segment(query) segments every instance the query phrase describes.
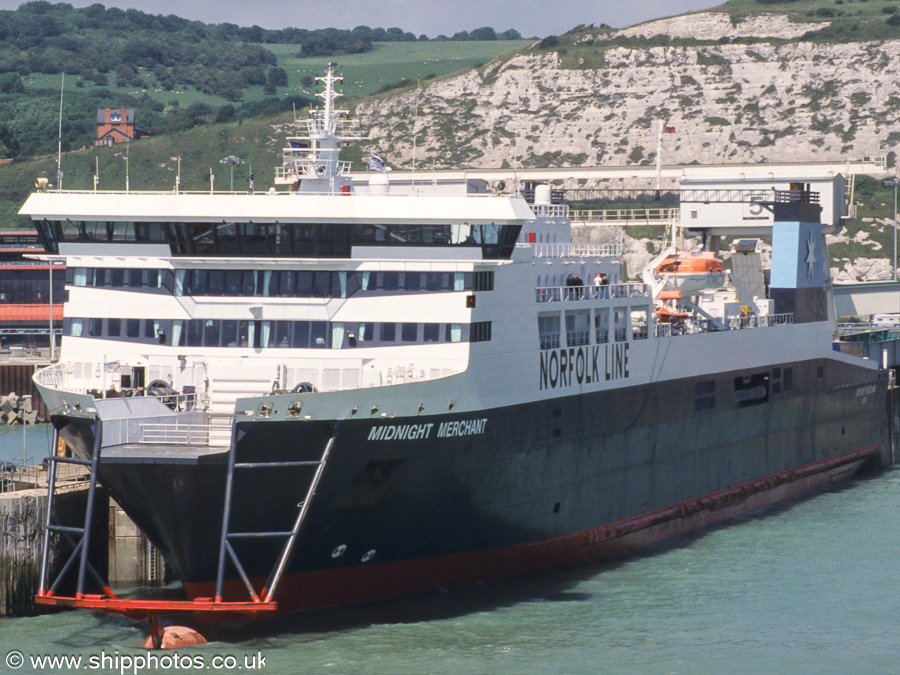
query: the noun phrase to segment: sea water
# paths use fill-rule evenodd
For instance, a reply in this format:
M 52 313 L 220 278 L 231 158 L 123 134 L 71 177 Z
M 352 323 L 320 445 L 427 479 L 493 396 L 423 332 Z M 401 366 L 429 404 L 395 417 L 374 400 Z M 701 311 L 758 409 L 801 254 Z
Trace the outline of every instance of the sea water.
M 84 611 L 64 612 L 30 618 L 0 619 L 0 673 L 61 672 L 140 673 L 186 672 L 243 673 L 553 673 L 895 673 L 900 665 L 900 471 L 886 471 L 693 534 L 618 561 L 368 606 L 322 611 L 263 625 L 229 625 L 215 643 L 149 655 L 139 647 L 147 634 L 146 623 Z M 40 666 L 36 656 L 81 657 L 81 661 Z

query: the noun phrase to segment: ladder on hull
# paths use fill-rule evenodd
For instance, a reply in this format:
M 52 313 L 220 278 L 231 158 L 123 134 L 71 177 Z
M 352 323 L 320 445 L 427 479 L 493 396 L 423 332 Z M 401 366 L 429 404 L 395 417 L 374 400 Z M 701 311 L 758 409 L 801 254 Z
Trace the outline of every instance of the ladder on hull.
M 118 599 L 89 560 L 88 556 L 102 446 L 102 421 L 95 417 L 92 426 L 94 437 L 90 459 L 50 456 L 47 512 L 45 520 L 39 589 L 34 602 L 41 605 L 85 608 L 120 613 L 136 618 L 150 618 L 155 645 L 161 637 L 157 617 L 161 614 L 191 612 L 200 615 L 246 613 L 277 610 L 275 594 L 307 515 L 336 436 L 333 430 L 319 461 L 236 462 L 237 439 L 234 429 L 229 449 L 226 488 L 216 582 L 215 598 L 197 598 L 187 600 Z M 235 471 L 263 468 L 315 466 L 315 471 L 291 530 L 280 532 L 233 532 L 229 531 Z M 60 526 L 53 517 L 57 463 L 71 463 L 90 467 L 89 495 L 83 527 Z M 249 537 L 283 537 L 285 542 L 263 589 L 257 594 L 230 542 L 234 540 Z M 59 534 L 69 542 L 73 550 L 54 581 L 48 585 L 50 566 L 50 533 Z M 226 556 L 233 563 L 250 596 L 250 601 L 223 601 Z M 56 594 L 61 582 L 77 564 L 77 582 L 75 596 L 60 596 Z M 85 593 L 85 583 L 88 574 L 101 590 L 100 594 Z M 52 447 L 56 447 L 59 437 L 58 431 L 54 426 Z
M 101 589 L 106 598 L 117 601 L 116 596 L 104 581 L 88 558 L 88 554 L 92 525 L 102 441 L 102 423 L 97 417 L 93 423 L 94 441 L 90 459 L 81 459 L 73 457 L 62 457 L 52 454 L 49 458 L 48 487 L 48 496 L 43 536 L 43 544 L 38 594 L 35 601 L 39 604 L 61 604 L 50 599 L 63 600 L 55 595 L 60 584 L 78 560 L 78 567 L 75 600 L 85 599 L 85 578 L 88 573 Z M 82 527 L 70 527 L 57 524 L 53 516 L 57 468 L 58 463 L 72 464 L 91 467 L 90 477 L 85 519 Z M 50 533 L 56 533 L 65 538 L 73 550 L 54 581 L 48 588 L 48 581 L 50 562 Z M 51 448 L 56 448 L 59 440 L 58 430 L 54 427 Z M 102 596 L 90 596 L 96 598 Z
M 334 431 L 327 443 L 319 461 L 242 462 L 236 462 L 237 434 L 236 428 L 232 434 L 232 441 L 229 452 L 225 495 L 214 604 L 223 602 L 223 591 L 226 557 L 232 562 L 253 603 L 272 603 L 277 589 L 307 515 L 335 439 Z M 280 468 L 314 466 L 316 469 L 291 530 L 283 531 L 231 532 L 230 526 L 235 470 L 249 470 L 263 468 Z M 231 544 L 232 540 L 249 538 L 284 538 L 285 542 L 264 587 L 257 593 Z
M 244 613 L 249 614 L 277 610 L 274 594 L 288 561 L 324 466 L 325 459 L 333 443 L 333 437 L 329 440 L 321 461 L 241 464 L 235 462 L 236 441 L 233 436 L 229 449 L 229 467 L 226 504 L 223 525 L 223 545 L 220 551 L 220 571 L 217 581 L 217 598 L 197 598 L 187 600 L 120 599 L 116 596 L 88 558 L 88 551 L 91 540 L 103 436 L 103 422 L 95 416 L 92 424 L 93 444 L 90 459 L 50 456 L 47 510 L 45 519 L 39 588 L 35 600 L 36 604 L 47 606 L 85 608 L 124 614 L 134 618 L 150 618 L 153 641 L 157 647 L 162 636 L 157 618 L 161 614 L 190 612 L 199 615 Z M 221 590 L 224 568 L 222 555 L 229 538 L 241 537 L 245 533 L 227 533 L 230 508 L 230 498 L 234 469 L 258 466 L 290 466 L 317 465 L 317 469 L 294 527 L 287 533 L 260 533 L 256 536 L 273 536 L 286 535 L 287 539 L 265 589 L 259 595 L 251 591 L 251 601 L 221 601 Z M 83 527 L 59 526 L 53 516 L 57 470 L 59 462 L 87 466 L 91 469 L 88 498 Z M 53 582 L 49 584 L 51 536 L 54 532 L 66 539 L 73 550 Z M 73 596 L 56 595 L 60 584 L 77 567 L 76 591 Z M 102 593 L 85 593 L 85 581 L 89 574 Z M 232 560 L 247 584 L 246 576 L 232 549 Z M 59 440 L 59 430 L 54 426 L 52 447 L 56 447 Z

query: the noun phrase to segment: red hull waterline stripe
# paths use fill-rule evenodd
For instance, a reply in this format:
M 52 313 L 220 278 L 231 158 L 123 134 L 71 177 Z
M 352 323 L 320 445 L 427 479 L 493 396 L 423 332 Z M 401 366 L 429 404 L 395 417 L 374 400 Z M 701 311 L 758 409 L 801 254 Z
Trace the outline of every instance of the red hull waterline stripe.
M 868 458 L 880 452 L 880 444 L 745 483 L 607 525 L 546 540 L 454 555 L 284 575 L 277 602 L 239 601 L 248 592 L 239 580 L 225 582 L 224 602 L 213 602 L 215 581 L 185 584 L 190 601 L 129 600 L 100 595 L 69 597 L 41 594 L 35 598 L 36 604 L 85 608 L 126 614 L 138 618 L 160 613 L 193 612 L 198 619 L 214 620 L 238 613 L 248 613 L 262 616 L 346 604 L 355 604 L 512 577 L 614 557 L 740 514 L 768 506 L 852 476 Z M 265 580 L 255 579 L 254 586 L 259 588 Z
M 816 462 L 604 526 L 547 540 L 455 555 L 284 575 L 278 594 L 278 612 L 291 612 L 347 604 L 358 604 L 418 593 L 503 579 L 615 557 L 744 513 L 769 506 L 852 476 L 868 458 L 881 452 L 879 444 L 864 449 Z M 185 585 L 190 597 L 212 595 L 214 582 Z M 225 584 L 225 598 L 240 597 L 247 592 L 239 581 L 230 581 Z
M 36 604 L 48 606 L 81 608 L 125 614 L 133 618 L 145 618 L 152 615 L 185 612 L 193 612 L 198 614 L 217 613 L 225 613 L 230 615 L 263 612 L 271 612 L 277 610 L 277 603 L 256 601 L 213 602 L 213 598 L 196 598 L 186 601 L 151 600 L 147 599 L 118 599 L 106 588 L 107 595 L 84 594 L 80 597 L 69 597 L 46 594 L 34 597 Z

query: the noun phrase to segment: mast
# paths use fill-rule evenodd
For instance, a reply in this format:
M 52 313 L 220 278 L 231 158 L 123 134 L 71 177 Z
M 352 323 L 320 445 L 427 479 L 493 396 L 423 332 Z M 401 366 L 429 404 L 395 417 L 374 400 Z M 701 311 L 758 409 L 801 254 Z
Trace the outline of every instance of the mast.
M 662 144 L 664 128 L 664 120 L 659 120 L 658 137 L 658 141 L 656 157 L 656 187 L 657 193 L 661 188 L 661 179 L 662 157 Z
M 366 139 L 359 132 L 358 122 L 349 119 L 349 111 L 336 108 L 336 101 L 343 96 L 335 87 L 343 82 L 343 78 L 335 74 L 335 63 L 329 63 L 324 76 L 317 76 L 316 80 L 324 89 L 315 95 L 324 102 L 322 108 L 309 111 L 309 117 L 306 121 L 306 135 L 288 137 L 288 146 L 283 151 L 283 165 L 276 169 L 275 184 L 289 185 L 292 191 L 325 193 L 348 192 L 353 189 L 349 176 L 350 162 L 339 160 L 340 144 Z

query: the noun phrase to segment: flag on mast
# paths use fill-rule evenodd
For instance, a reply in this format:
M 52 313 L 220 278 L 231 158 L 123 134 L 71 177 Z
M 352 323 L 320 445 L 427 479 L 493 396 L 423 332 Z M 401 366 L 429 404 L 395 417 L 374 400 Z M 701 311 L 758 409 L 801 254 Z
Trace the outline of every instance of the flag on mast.
M 369 171 L 375 171 L 386 172 L 391 170 L 385 163 L 382 159 L 372 153 L 370 156 Z

